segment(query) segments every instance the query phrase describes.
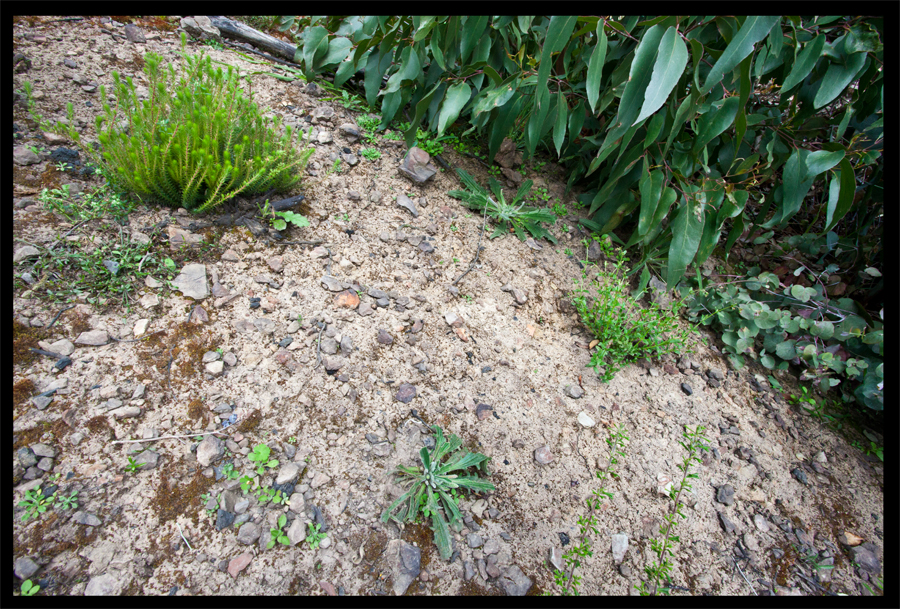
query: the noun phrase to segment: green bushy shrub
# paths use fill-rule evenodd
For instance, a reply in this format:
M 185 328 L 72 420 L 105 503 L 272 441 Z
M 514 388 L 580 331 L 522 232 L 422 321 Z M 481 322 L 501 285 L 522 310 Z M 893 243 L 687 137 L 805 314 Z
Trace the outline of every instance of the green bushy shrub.
M 819 277 L 811 275 L 815 287 L 806 287 L 796 284 L 786 287 L 782 286 L 777 275 L 754 267 L 747 271 L 748 280 L 741 285 L 734 283 L 701 286 L 688 300 L 688 309 L 691 319 L 705 325 L 715 324 L 722 336 L 729 359 L 735 368 L 743 368 L 745 356 L 757 360 L 768 369 L 787 369 L 790 361 L 804 367 L 800 380 L 816 380 L 823 392 L 841 384 L 840 376 L 859 384 L 854 390 L 842 387 L 844 399 L 854 400 L 874 410 L 883 410 L 883 324 L 873 319 L 850 298 L 829 299 Z M 826 276 L 836 270 L 836 266 L 826 267 L 822 275 Z
M 172 66 L 161 68 L 162 57 L 154 53 L 146 53 L 144 69 L 148 79 L 149 99 L 139 100 L 132 78 L 123 79 L 113 71 L 115 106 L 108 104 L 105 87 L 100 87 L 104 114 L 97 117 L 98 138 L 101 145 L 99 152 L 83 146 L 113 186 L 141 197 L 198 212 L 205 211 L 240 193 L 257 194 L 272 190 L 277 192 L 289 189 L 300 181 L 302 172 L 314 150 L 307 148 L 298 152 L 294 147 L 295 135 L 289 125 L 280 136 L 280 119 L 264 117 L 255 103 L 240 87 L 238 73 L 229 65 L 226 72 L 220 67 L 214 69 L 209 55 L 184 56 L 180 78 Z M 80 144 L 80 135 L 72 128 L 73 108 L 68 104 L 69 127 L 58 123 L 57 127 Z

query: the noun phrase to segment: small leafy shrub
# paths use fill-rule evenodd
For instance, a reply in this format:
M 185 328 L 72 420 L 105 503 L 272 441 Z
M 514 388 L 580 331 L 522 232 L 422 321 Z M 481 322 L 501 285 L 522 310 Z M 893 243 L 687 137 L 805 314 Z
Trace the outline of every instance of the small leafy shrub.
M 604 240 L 599 242 L 602 250 L 614 263 L 611 271 L 599 271 L 594 279 L 589 279 L 587 259 L 583 261 L 582 280 L 574 280 L 577 286 L 572 302 L 582 321 L 596 339 L 589 365 L 600 375 L 603 382 L 609 382 L 623 366 L 645 357 L 657 358 L 670 353 L 682 353 L 690 350 L 687 343 L 690 329 L 679 329 L 677 322 L 679 308 L 685 304 L 683 300 L 676 301 L 669 311 L 652 302 L 648 309 L 640 308 L 632 298 L 622 270 L 627 258 L 613 251 L 612 247 Z M 591 290 L 597 292 L 593 298 L 589 298 Z M 587 250 L 587 240 L 582 241 Z
M 379 159 L 381 156 L 381 152 L 376 149 L 372 148 L 368 148 L 361 150 L 361 155 L 365 158 L 373 161 Z
M 248 459 L 259 464 L 258 465 L 256 470 L 259 475 L 264 475 L 266 468 L 275 468 L 280 462 L 276 459 L 269 459 L 272 450 L 265 444 L 258 444 L 254 446 L 253 451 L 248 455 Z
M 270 531 L 271 538 L 267 544 L 267 549 L 270 549 L 274 547 L 276 543 L 280 543 L 286 546 L 290 546 L 290 540 L 286 534 L 282 530 L 286 523 L 287 518 L 287 514 L 281 514 L 278 519 L 277 523 L 277 527 L 271 528 Z
M 100 166 L 115 188 L 198 213 L 213 208 L 240 193 L 257 194 L 273 189 L 277 192 L 287 190 L 299 182 L 302 171 L 314 150 L 310 147 L 298 153 L 294 148 L 294 135 L 289 125 L 279 137 L 280 119 L 264 117 L 256 105 L 241 89 L 237 72 L 230 65 L 225 73 L 221 67 L 214 69 L 208 55 L 190 56 L 183 52 L 184 62 L 179 79 L 171 65 L 166 70 L 161 67 L 162 57 L 154 53 L 146 53 L 144 69 L 148 79 L 149 98 L 140 102 L 131 76 L 123 81 L 118 72 L 113 71 L 115 106 L 107 104 L 106 88 L 100 87 L 104 114 L 97 117 L 97 129 L 101 150 L 99 154 L 87 145 L 81 147 Z M 68 125 L 58 124 L 54 130 L 64 133 L 81 146 L 81 135 L 73 128 L 74 109 L 70 102 L 68 109 Z M 182 50 L 187 38 L 182 34 Z
M 316 550 L 321 542 L 323 540 L 327 537 L 327 533 L 320 532 L 320 524 L 309 522 L 308 525 L 309 535 L 304 539 L 309 545 L 311 549 Z
M 581 576 L 575 574 L 575 570 L 581 566 L 581 559 L 592 556 L 591 542 L 588 533 L 598 534 L 597 526 L 599 521 L 594 513 L 600 509 L 601 498 L 612 499 L 613 493 L 606 490 L 605 485 L 592 491 L 593 497 L 588 499 L 588 515 L 577 519 L 580 528 L 579 537 L 579 542 L 563 555 L 566 566 L 564 571 L 554 571 L 555 582 L 565 596 L 573 595 L 579 596 L 578 587 L 581 582 Z M 614 470 L 618 462 L 618 457 L 625 457 L 624 447 L 629 438 L 623 425 L 619 424 L 610 434 L 607 443 L 610 449 L 609 467 L 604 471 L 598 471 L 596 475 L 598 479 L 606 480 L 610 477 L 618 477 Z
M 141 463 L 137 463 L 133 457 L 129 456 L 127 458 L 128 462 L 124 469 L 129 473 L 135 473 L 140 470 L 143 464 Z
M 701 275 L 694 276 L 700 288 L 691 295 L 687 308 L 692 321 L 706 325 L 714 324 L 722 334 L 724 349 L 735 369 L 743 368 L 745 355 L 757 360 L 767 369 L 785 370 L 791 362 L 805 368 L 799 380 L 815 380 L 823 393 L 840 384 L 840 376 L 859 384 L 853 391 L 841 386 L 845 401 L 856 401 L 876 411 L 884 408 L 883 323 L 872 318 L 850 298 L 829 298 L 820 278 L 837 270 L 836 265 L 830 265 L 820 274 L 810 274 L 815 287 L 807 287 L 797 284 L 786 287 L 782 286 L 777 275 L 754 267 L 747 271 L 748 280 L 703 286 Z
M 682 472 L 682 477 L 679 483 L 670 487 L 669 496 L 673 503 L 672 509 L 664 518 L 665 526 L 660 532 L 663 538 L 662 542 L 655 538 L 651 538 L 651 547 L 656 556 L 656 561 L 645 568 L 649 583 L 641 581 L 635 587 L 642 596 L 651 595 L 668 595 L 671 589 L 667 586 L 672 566 L 670 557 L 674 555 L 670 544 L 679 542 L 679 537 L 672 535 L 673 528 L 677 525 L 676 514 L 685 519 L 680 498 L 683 491 L 692 489 L 689 479 L 698 477 L 697 473 L 690 473 L 691 463 L 700 464 L 703 460 L 698 456 L 701 451 L 709 450 L 708 440 L 705 436 L 705 427 L 697 426 L 692 431 L 686 426 L 682 433 L 683 441 L 678 442 L 687 452 L 681 464 L 676 465 Z
M 435 542 L 443 559 L 448 560 L 451 555 L 451 550 L 448 525 L 445 514 L 449 517 L 449 525 L 458 531 L 462 528 L 461 515 L 452 491 L 459 488 L 480 492 L 491 491 L 495 488 L 491 483 L 479 479 L 477 475 L 462 475 L 450 473 L 456 471 L 463 471 L 475 466 L 485 474 L 488 457 L 480 453 L 464 452 L 460 450 L 462 442 L 455 434 L 451 434 L 449 441 L 444 438 L 442 430 L 437 426 L 432 426 L 435 436 L 435 445 L 431 453 L 424 446 L 420 451 L 422 467 L 398 466 L 394 473 L 399 474 L 402 479 L 412 482 L 410 488 L 385 510 L 381 517 L 383 523 L 390 519 L 400 522 L 412 522 L 420 511 L 425 518 L 430 518 Z M 450 456 L 446 462 L 440 463 L 445 456 Z
M 74 197 L 69 192 L 69 185 L 65 184 L 59 189 L 43 189 L 39 195 L 39 199 L 47 210 L 60 214 L 72 222 L 83 222 L 109 215 L 119 223 L 123 223 L 135 206 L 133 202 L 127 200 L 115 193 L 106 185 Z
M 18 507 L 25 507 L 25 512 L 22 516 L 22 520 L 26 520 L 44 513 L 53 503 L 55 493 L 45 497 L 39 486 L 37 489 L 32 489 L 27 492 L 24 499 L 18 503 Z
M 453 190 L 448 192 L 449 196 L 459 199 L 469 208 L 490 215 L 498 224 L 490 238 L 494 238 L 502 234 L 513 233 L 523 242 L 526 238 L 526 231 L 536 239 L 546 238 L 554 244 L 557 240 L 540 223 L 553 223 L 557 217 L 549 210 L 530 207 L 517 203 L 525 198 L 534 183 L 530 180 L 524 181 L 510 203 L 506 202 L 499 182 L 492 177 L 490 181 L 490 188 L 497 201 L 470 175 L 465 170 L 457 169 L 460 178 L 468 190 Z

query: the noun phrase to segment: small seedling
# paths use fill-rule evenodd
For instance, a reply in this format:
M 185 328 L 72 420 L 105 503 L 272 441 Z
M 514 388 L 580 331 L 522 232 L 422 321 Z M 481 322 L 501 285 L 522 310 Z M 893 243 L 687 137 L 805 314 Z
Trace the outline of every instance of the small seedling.
M 319 532 L 320 524 L 316 523 L 314 524 L 310 522 L 308 526 L 310 532 L 305 540 L 313 550 L 317 549 L 321 541 L 327 537 L 327 533 Z
M 257 484 L 253 478 L 248 475 L 246 475 L 241 478 L 240 484 L 242 492 L 246 493 L 257 486 Z
M 55 493 L 48 497 L 43 495 L 40 486 L 36 489 L 29 490 L 26 494 L 25 499 L 17 504 L 21 507 L 25 507 L 25 512 L 22 517 L 22 520 L 26 520 L 43 513 L 50 507 L 55 497 Z
M 276 490 L 274 495 L 271 500 L 275 505 L 286 505 L 289 503 L 289 499 L 287 495 L 283 494 L 281 490 Z
M 295 444 L 297 443 L 297 437 L 295 436 L 290 436 L 288 439 L 288 443 Z
M 272 450 L 265 444 L 257 444 L 254 448 L 252 453 L 247 457 L 252 461 L 257 462 L 258 466 L 256 470 L 258 474 L 263 475 L 266 468 L 275 468 L 280 462 L 276 459 L 269 459 Z
M 233 463 L 226 463 L 222 468 L 222 473 L 227 479 L 232 480 L 238 479 L 240 477 L 240 473 L 235 469 Z
M 29 578 L 22 583 L 20 591 L 22 596 L 32 596 L 40 590 L 40 586 L 32 583 Z
M 381 152 L 376 149 L 372 148 L 361 149 L 361 155 L 365 158 L 372 161 L 379 159 L 381 156 Z
M 271 538 L 267 544 L 267 549 L 270 549 L 274 547 L 277 542 L 287 546 L 290 546 L 290 539 L 283 533 L 282 528 L 285 526 L 287 518 L 286 514 L 281 514 L 278 519 L 277 524 L 277 528 L 270 529 Z
M 138 471 L 142 467 L 142 463 L 136 463 L 133 457 L 127 456 L 128 462 L 129 463 L 125 466 L 125 470 L 130 473 L 134 473 Z
M 54 507 L 58 509 L 65 510 L 78 507 L 78 503 L 76 501 L 76 497 L 78 490 L 74 491 L 68 496 L 63 495 L 56 498 L 56 503 L 55 501 Z

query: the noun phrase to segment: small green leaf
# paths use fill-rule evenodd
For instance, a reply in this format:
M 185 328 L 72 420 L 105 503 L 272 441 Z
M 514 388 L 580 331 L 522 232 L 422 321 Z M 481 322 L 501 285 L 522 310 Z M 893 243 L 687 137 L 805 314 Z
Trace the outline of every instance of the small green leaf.
M 749 16 L 713 66 L 708 74 L 700 93 L 705 94 L 710 91 L 712 87 L 721 81 L 726 73 L 730 72 L 754 50 L 754 45 L 764 39 L 781 20 L 781 16 Z M 781 31 L 779 27 L 775 35 L 782 36 Z
M 806 43 L 793 66 L 789 75 L 782 85 L 781 89 L 782 93 L 786 93 L 792 88 L 803 81 L 812 70 L 821 55 L 826 43 L 826 37 L 823 33 L 811 41 Z
M 604 30 L 602 20 L 597 23 L 597 42 L 594 46 L 589 62 L 586 80 L 586 89 L 589 103 L 592 113 L 596 112 L 596 105 L 599 98 L 602 72 L 607 50 L 607 36 Z
M 469 101 L 471 94 L 471 87 L 465 82 L 459 82 L 449 88 L 442 103 L 437 125 L 438 125 L 437 136 L 440 137 L 448 125 L 453 123 L 457 119 L 462 108 Z
M 273 226 L 276 230 L 281 231 L 285 229 L 286 227 L 286 222 L 282 219 L 276 219 L 274 220 L 273 221 Z
M 688 52 L 675 27 L 669 27 L 659 44 L 659 49 L 650 82 L 645 93 L 644 102 L 639 115 L 632 125 L 637 123 L 658 110 L 665 103 L 673 89 L 681 77 L 688 60 Z

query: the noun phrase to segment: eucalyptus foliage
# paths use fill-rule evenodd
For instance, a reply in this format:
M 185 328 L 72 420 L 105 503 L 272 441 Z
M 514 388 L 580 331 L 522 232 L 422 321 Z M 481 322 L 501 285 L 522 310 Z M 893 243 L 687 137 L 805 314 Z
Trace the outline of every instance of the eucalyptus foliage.
M 132 77 L 121 78 L 118 72 L 112 72 L 114 105 L 109 104 L 105 87 L 101 86 L 100 97 L 103 102 L 103 113 L 96 120 L 100 151 L 82 146 L 116 188 L 169 205 L 199 212 L 213 208 L 240 193 L 254 194 L 284 191 L 297 184 L 313 149 L 295 150 L 295 135 L 289 125 L 280 136 L 280 119 L 263 116 L 251 96 L 243 93 L 236 69 L 214 68 L 208 55 L 190 56 L 183 53 L 184 63 L 179 77 L 171 65 L 165 69 L 161 66 L 162 56 L 148 52 L 144 57 L 149 97 L 141 101 Z M 69 126 L 58 124 L 58 128 L 80 144 L 80 135 L 72 126 L 73 108 L 71 102 L 68 106 Z
M 381 97 L 382 130 L 407 106 L 412 119 L 404 137 L 410 146 L 421 124 L 440 135 L 460 117 L 485 136 L 492 159 L 506 136 L 519 134 L 529 156 L 542 145 L 567 165 L 570 186 L 579 181 L 588 188 L 582 198 L 592 214 L 586 225 L 602 234 L 632 226 L 627 246 L 641 248 L 640 267 L 649 264 L 664 275 L 671 290 L 691 265 L 704 262 L 726 232 L 725 254 L 747 229 L 784 229 L 806 207 L 809 193 L 822 193 L 816 203 L 826 211 L 820 234 L 836 229 L 872 239 L 882 212 L 883 19 L 862 17 L 734 16 L 591 17 L 589 16 L 281 17 L 281 29 L 298 31 L 297 61 L 309 78 L 330 70 L 338 87 L 363 69 L 366 101 L 373 107 Z M 881 250 L 875 246 L 859 264 L 879 267 Z
M 426 518 L 431 517 L 434 540 L 443 559 L 448 560 L 451 555 L 448 523 L 444 513 L 449 517 L 449 526 L 458 532 L 462 527 L 461 515 L 457 505 L 456 488 L 482 492 L 496 490 L 492 484 L 479 479 L 477 475 L 471 476 L 450 473 L 456 471 L 464 471 L 474 466 L 485 473 L 488 457 L 482 454 L 460 451 L 462 441 L 453 433 L 447 441 L 440 427 L 432 426 L 435 436 L 435 445 L 431 454 L 425 446 L 420 451 L 422 467 L 412 467 L 398 465 L 396 472 L 403 479 L 412 483 L 410 488 L 385 510 L 381 517 L 383 523 L 390 519 L 400 522 L 414 521 L 420 511 Z M 450 456 L 446 462 L 440 463 L 445 456 Z

